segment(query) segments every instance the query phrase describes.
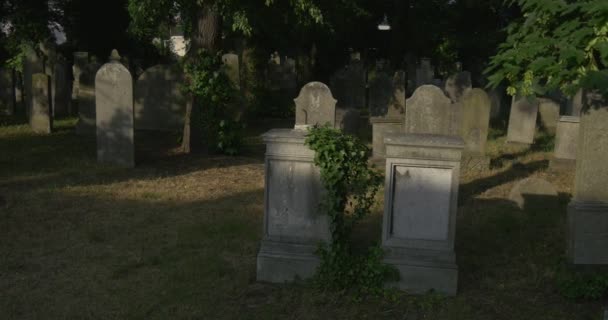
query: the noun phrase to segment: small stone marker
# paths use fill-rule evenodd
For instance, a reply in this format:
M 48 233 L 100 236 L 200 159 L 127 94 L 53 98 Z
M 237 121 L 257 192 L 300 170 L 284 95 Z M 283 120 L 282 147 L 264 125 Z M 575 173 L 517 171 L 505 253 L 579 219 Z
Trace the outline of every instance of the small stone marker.
M 552 184 L 545 180 L 537 178 L 527 178 L 517 183 L 512 189 L 509 196 L 510 200 L 517 204 L 520 209 L 553 209 L 557 206 L 558 194 L 555 188 Z
M 394 266 L 400 272 L 400 279 L 396 286 L 411 293 L 425 293 L 432 289 L 438 292 L 454 296 L 457 292 L 458 270 L 455 257 L 454 246 L 461 154 L 464 144 L 460 137 L 422 134 L 387 134 L 385 139 L 386 151 L 385 206 L 383 220 L 382 246 L 385 251 L 385 263 Z
M 227 53 L 222 56 L 222 60 L 226 69 L 226 74 L 233 84 L 235 88 L 240 89 L 240 76 L 239 57 L 237 54 L 231 53 Z
M 453 106 L 449 98 L 443 92 L 440 88 L 432 85 L 423 85 L 417 89 L 412 96 L 407 100 L 406 105 L 405 133 L 455 135 L 458 135 L 458 124 L 456 123 L 457 113 L 457 108 Z
M 522 97 L 513 97 L 509 122 L 507 138 L 507 142 L 525 144 L 531 145 L 534 141 L 534 137 L 536 129 L 536 123 L 538 112 L 538 100 L 533 100 L 532 98 Z
M 175 66 L 161 65 L 157 65 L 147 69 L 143 74 L 141 74 L 135 85 L 135 102 L 134 107 L 135 129 L 140 130 L 179 130 L 183 128 L 187 102 L 186 98 L 181 89 L 184 79 L 183 73 Z
M 97 144 L 97 154 L 98 162 L 112 164 L 127 167 L 134 167 L 134 137 L 133 96 L 133 87 L 131 75 L 128 70 L 120 62 L 120 57 L 117 51 L 113 50 L 109 62 L 102 66 L 95 77 L 96 118 Z
M 51 90 L 51 77 L 43 73 L 37 73 L 32 76 L 32 107 L 30 117 L 30 126 L 35 133 L 50 134 L 52 130 L 51 97 L 50 98 Z
M 445 86 L 445 90 L 448 97 L 454 102 L 459 102 L 464 95 L 472 88 L 471 74 L 467 71 L 463 71 L 455 74 L 449 77 L 446 81 Z
M 608 165 L 608 130 L 606 130 L 608 122 L 608 101 L 602 98 L 601 94 L 590 92 L 583 95 L 584 106 L 581 115 L 576 164 L 576 173 L 574 191 L 574 195 L 568 209 L 569 233 L 569 255 L 573 264 L 590 265 L 608 265 Z
M 544 128 L 548 133 L 552 134 L 556 133 L 557 124 L 559 120 L 560 116 L 560 105 L 554 101 L 550 99 L 546 98 L 538 98 L 539 102 L 539 113 L 541 122 Z
M 296 127 L 302 127 L 318 125 L 325 125 L 328 123 L 331 125 L 335 125 L 336 121 L 336 100 L 334 99 L 330 90 L 326 85 L 320 82 L 312 82 L 307 84 L 302 88 L 298 97 L 294 99 L 296 106 Z
M 580 117 L 568 116 L 562 116 L 559 121 L 556 132 L 554 157 L 551 162 L 551 167 L 554 169 L 574 169 L 576 164 L 579 129 L 580 127 Z
M 80 135 L 92 135 L 96 134 L 96 108 L 95 85 L 95 77 L 100 67 L 100 65 L 96 63 L 89 63 L 80 74 L 78 94 L 78 107 L 79 119 L 76 128 L 76 133 Z

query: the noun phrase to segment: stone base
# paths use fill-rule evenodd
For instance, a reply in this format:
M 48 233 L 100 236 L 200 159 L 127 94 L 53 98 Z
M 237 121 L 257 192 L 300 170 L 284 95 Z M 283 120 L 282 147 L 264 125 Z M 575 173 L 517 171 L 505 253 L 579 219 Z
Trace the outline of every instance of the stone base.
M 556 171 L 562 171 L 575 170 L 576 166 L 576 160 L 574 159 L 564 159 L 552 158 L 550 162 L 550 169 Z
M 385 263 L 394 267 L 399 271 L 400 279 L 397 283 L 388 283 L 388 287 L 394 287 L 412 294 L 424 294 L 431 290 L 444 294 L 452 296 L 457 294 L 458 268 L 455 262 L 455 257 L 452 252 L 448 252 L 433 250 L 414 249 L 410 253 L 408 249 L 385 248 L 387 252 L 384 261 Z
M 608 265 L 608 202 L 586 202 L 573 200 L 568 207 L 568 220 L 569 234 L 568 255 L 572 263 L 576 265 Z
M 461 163 L 461 167 L 465 170 L 469 170 L 486 171 L 490 169 L 490 164 L 491 158 L 485 155 L 468 155 L 464 154 L 462 158 Z
M 257 280 L 266 282 L 279 283 L 290 282 L 299 279 L 307 279 L 313 277 L 320 263 L 320 259 L 315 254 L 317 247 L 313 245 L 307 245 L 278 242 L 263 240 L 257 258 Z

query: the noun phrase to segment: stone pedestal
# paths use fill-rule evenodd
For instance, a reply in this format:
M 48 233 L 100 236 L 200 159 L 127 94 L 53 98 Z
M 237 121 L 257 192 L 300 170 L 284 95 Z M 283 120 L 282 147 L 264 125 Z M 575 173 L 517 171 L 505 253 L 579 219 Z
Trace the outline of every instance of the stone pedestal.
M 457 291 L 458 270 L 455 259 L 454 242 L 460 168 L 460 163 L 464 143 L 461 137 L 420 134 L 388 134 L 385 140 L 386 152 L 385 208 L 384 212 L 382 245 L 386 252 L 385 262 L 399 269 L 401 278 L 398 283 L 392 284 L 403 290 L 413 293 L 423 293 L 433 289 L 444 294 L 455 295 Z
M 263 138 L 267 146 L 265 165 L 265 204 L 263 237 L 257 259 L 257 280 L 279 283 L 293 280 L 297 277 L 303 279 L 313 276 L 320 261 L 315 252 L 320 241 L 331 242 L 328 217 L 318 210 L 322 191 L 319 169 L 313 164 L 314 152 L 305 145 L 306 130 L 275 129 L 264 134 Z
M 391 133 L 398 133 L 403 132 L 404 118 L 400 118 L 392 117 L 394 118 L 382 117 L 372 117 L 370 121 L 372 125 L 372 136 L 373 158 L 377 159 L 381 159 L 385 158 L 386 150 L 385 146 L 384 141 L 386 134 Z
M 576 157 L 578 141 L 578 136 L 580 124 L 580 117 L 576 116 L 562 116 L 557 124 L 554 156 L 551 162 L 551 168 L 555 170 L 560 170 L 564 169 L 569 170 L 574 169 L 576 165 Z
M 568 209 L 569 237 L 569 257 L 574 264 L 581 265 L 608 265 L 608 166 L 608 134 L 606 127 L 608 120 L 608 101 L 602 99 L 601 95 L 588 93 L 583 96 L 584 106 L 581 115 L 576 164 L 576 174 L 574 195 Z

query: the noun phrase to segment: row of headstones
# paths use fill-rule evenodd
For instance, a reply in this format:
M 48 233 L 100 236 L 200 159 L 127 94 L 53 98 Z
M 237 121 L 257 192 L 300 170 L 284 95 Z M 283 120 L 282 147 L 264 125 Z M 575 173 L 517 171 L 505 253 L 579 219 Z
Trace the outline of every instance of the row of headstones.
M 453 123 L 458 107 L 435 86 L 425 85 L 416 90 L 408 107 L 414 106 L 413 113 L 406 123 L 406 133 L 388 133 L 384 139 L 386 150 L 386 169 L 382 246 L 386 253 L 383 261 L 397 268 L 402 279 L 393 285 L 412 293 L 422 293 L 431 289 L 448 294 L 457 293 L 458 268 L 455 262 L 454 242 L 460 169 L 466 142 L 456 135 Z M 313 165 L 314 152 L 305 145 L 306 129 L 312 125 L 336 123 L 336 102 L 327 86 L 316 82 L 304 86 L 296 100 L 296 124 L 294 129 L 274 129 L 262 136 L 267 145 L 265 168 L 265 212 L 263 237 L 257 260 L 257 279 L 261 281 L 282 282 L 311 277 L 320 263 L 315 254 L 318 242 L 331 240 L 328 218 L 317 210 L 322 194 L 322 187 L 318 168 Z M 608 120 L 608 103 L 593 95 L 586 104 L 590 106 L 583 112 L 574 197 L 569 207 L 569 254 L 574 264 L 608 264 L 608 196 L 608 172 L 603 164 L 608 160 L 608 137 L 605 133 Z M 525 192 L 540 182 L 525 181 L 514 189 Z M 463 102 L 473 92 L 484 91 L 471 89 L 461 97 Z M 484 120 L 489 112 L 485 100 Z

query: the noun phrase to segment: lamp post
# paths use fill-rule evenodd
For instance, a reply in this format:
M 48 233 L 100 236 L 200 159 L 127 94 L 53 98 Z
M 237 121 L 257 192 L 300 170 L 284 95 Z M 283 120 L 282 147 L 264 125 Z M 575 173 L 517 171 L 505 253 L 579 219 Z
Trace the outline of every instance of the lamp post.
M 384 50 L 388 58 L 389 37 L 389 33 L 388 33 L 392 28 L 389 22 L 388 18 L 386 14 L 384 14 L 383 20 L 378 24 L 377 29 L 384 34 L 380 37 L 384 38 L 384 48 L 382 49 Z

